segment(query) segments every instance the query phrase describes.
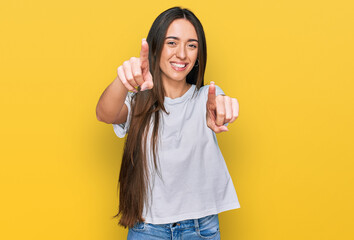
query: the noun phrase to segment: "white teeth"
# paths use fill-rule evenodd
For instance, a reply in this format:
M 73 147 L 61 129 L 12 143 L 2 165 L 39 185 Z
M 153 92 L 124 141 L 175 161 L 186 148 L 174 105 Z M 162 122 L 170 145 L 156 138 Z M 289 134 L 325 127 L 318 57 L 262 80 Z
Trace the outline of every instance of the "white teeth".
M 187 64 L 183 64 L 171 63 L 173 66 L 180 68 L 184 68 L 186 65 Z

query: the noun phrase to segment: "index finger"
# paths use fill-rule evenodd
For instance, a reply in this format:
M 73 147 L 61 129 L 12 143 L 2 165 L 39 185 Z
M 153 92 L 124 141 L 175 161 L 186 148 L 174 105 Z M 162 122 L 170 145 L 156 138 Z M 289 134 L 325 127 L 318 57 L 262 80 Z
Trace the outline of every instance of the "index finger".
M 146 39 L 143 39 L 142 42 L 140 56 L 141 67 L 144 68 L 148 67 L 149 65 L 148 59 L 149 53 L 149 47 L 147 42 Z
M 215 109 L 216 107 L 216 92 L 214 82 L 210 82 L 209 90 L 208 91 L 208 95 L 207 106 L 212 109 Z

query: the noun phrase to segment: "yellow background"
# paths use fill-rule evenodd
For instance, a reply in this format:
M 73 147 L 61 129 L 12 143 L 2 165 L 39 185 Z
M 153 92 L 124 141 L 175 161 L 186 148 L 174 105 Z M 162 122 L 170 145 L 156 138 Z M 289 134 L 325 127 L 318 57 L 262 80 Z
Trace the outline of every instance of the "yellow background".
M 221 235 L 223 240 L 354 239 L 354 192 L 353 166 L 354 152 L 354 4 L 352 0 L 244 1 L 118 1 L 64 0 L 58 1 L 36 0 L 11 0 L 0 2 L 0 107 L 1 111 L 0 220 L 0 239 L 43 239 L 107 240 L 124 239 L 128 231 L 117 226 L 117 220 L 110 217 L 116 213 L 118 201 L 116 189 L 123 145 L 123 140 L 116 137 L 111 126 L 96 120 L 95 108 L 100 95 L 116 76 L 116 69 L 124 60 L 139 54 L 141 38 L 146 37 L 153 20 L 165 9 L 177 5 L 191 9 L 201 20 L 205 29 L 208 47 L 206 82 L 214 81 L 229 95 L 238 99 L 240 106 L 239 119 L 229 127 L 229 132 L 218 135 L 219 143 L 235 185 L 241 208 L 220 214 Z

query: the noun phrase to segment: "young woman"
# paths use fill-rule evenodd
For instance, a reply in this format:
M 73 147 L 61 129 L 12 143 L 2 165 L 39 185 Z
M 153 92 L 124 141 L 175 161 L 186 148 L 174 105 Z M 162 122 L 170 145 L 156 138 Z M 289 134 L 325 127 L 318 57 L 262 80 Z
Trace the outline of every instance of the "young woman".
M 218 146 L 215 133 L 228 131 L 226 124 L 234 122 L 238 116 L 238 103 L 236 99 L 226 96 L 221 89 L 212 82 L 209 86 L 204 86 L 204 75 L 207 55 L 204 31 L 200 22 L 190 10 L 175 7 L 162 12 L 154 22 L 148 34 L 147 39 L 142 41 L 140 57 L 128 60 L 118 67 L 118 76 L 104 91 L 97 105 L 97 119 L 112 125 L 118 137 L 122 138 L 127 134 L 119 179 L 120 190 L 119 211 L 115 217 L 121 216 L 119 224 L 129 228 L 128 239 L 220 239 L 218 213 L 240 207 L 234 186 L 222 155 Z

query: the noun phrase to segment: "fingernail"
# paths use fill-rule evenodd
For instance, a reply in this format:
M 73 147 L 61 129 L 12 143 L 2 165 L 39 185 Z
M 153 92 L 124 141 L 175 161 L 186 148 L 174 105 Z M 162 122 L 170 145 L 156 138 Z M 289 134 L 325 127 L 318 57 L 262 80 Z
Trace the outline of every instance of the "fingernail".
M 212 80 L 210 83 L 211 84 L 215 84 Z
M 146 89 L 146 87 L 143 87 L 139 90 L 141 91 L 145 91 Z
M 143 37 L 142 42 L 147 40 L 144 38 Z

